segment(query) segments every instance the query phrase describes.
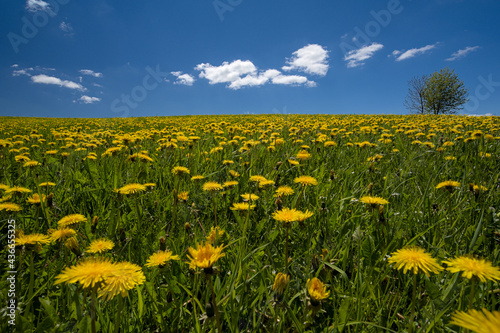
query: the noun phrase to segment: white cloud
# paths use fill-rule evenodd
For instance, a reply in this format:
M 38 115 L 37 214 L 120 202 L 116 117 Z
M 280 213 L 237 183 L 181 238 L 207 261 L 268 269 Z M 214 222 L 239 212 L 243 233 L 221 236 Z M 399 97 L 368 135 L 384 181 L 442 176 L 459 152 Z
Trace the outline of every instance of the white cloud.
M 452 54 L 451 57 L 446 59 L 446 61 L 453 61 L 464 57 L 468 54 L 480 48 L 481 47 L 477 46 L 471 47 L 469 46 L 464 49 L 460 49 Z
M 75 89 L 83 91 L 87 90 L 81 85 L 72 81 L 64 80 L 62 80 L 56 77 L 44 75 L 45 74 L 39 74 L 41 75 L 36 75 L 31 77 L 31 79 L 34 83 L 58 85 L 58 86 L 67 88 L 71 89 Z
M 16 68 L 20 66 L 18 64 L 14 64 L 10 66 L 12 67 L 10 68 Z
M 198 77 L 208 79 L 210 84 L 222 83 L 226 83 L 235 81 L 241 78 L 242 75 L 249 74 L 254 74 L 257 72 L 257 68 L 255 66 L 251 61 L 247 60 L 243 61 L 241 60 L 237 60 L 230 63 L 225 62 L 220 66 L 214 66 L 208 63 L 203 63 L 196 66 L 195 69 L 201 71 Z
M 96 97 L 90 97 L 86 95 L 84 95 L 78 100 L 86 104 L 90 104 L 101 101 L 101 99 Z
M 99 78 L 103 76 L 103 74 L 98 72 L 94 72 L 94 71 L 86 69 L 81 69 L 83 70 L 79 70 L 79 71 L 81 74 L 93 76 Z
M 74 35 L 73 30 L 73 28 L 71 24 L 63 21 L 63 22 L 60 23 L 59 27 L 61 31 L 65 32 L 65 36 L 72 36 Z
M 177 71 L 175 72 L 171 72 L 171 74 L 177 77 L 176 81 L 174 81 L 174 84 L 179 84 L 183 85 L 192 86 L 195 80 L 194 77 L 188 74 L 183 74 L 182 71 Z
M 194 68 L 200 71 L 199 77 L 208 79 L 210 84 L 223 83 L 228 83 L 227 88 L 235 90 L 245 87 L 261 86 L 267 83 L 285 85 L 299 85 L 303 84 L 311 87 L 316 86 L 316 83 L 307 79 L 307 77 L 298 75 L 284 75 L 278 70 L 274 69 L 260 70 L 249 60 L 237 60 L 230 63 L 225 62 L 220 66 L 214 66 L 210 64 L 200 64 Z
M 314 74 L 322 76 L 326 75 L 329 67 L 327 59 L 328 59 L 328 51 L 320 45 L 316 44 L 310 44 L 306 46 L 299 49 L 293 53 L 291 58 L 286 60 L 288 65 L 281 68 L 285 71 L 295 70 L 302 71 L 309 74 Z
M 15 70 L 12 75 L 15 76 L 22 76 L 20 75 L 32 76 L 30 75 L 32 74 L 28 73 L 28 69 L 21 69 L 19 70 Z
M 347 65 L 348 68 L 352 68 L 364 65 L 364 61 L 372 57 L 374 53 L 382 49 L 383 45 L 375 42 L 371 44 L 360 48 L 359 49 L 350 51 L 345 55 L 344 60 L 348 62 Z
M 29 11 L 35 12 L 41 10 L 47 10 L 50 4 L 42 0 L 27 0 L 26 5 L 26 9 Z
M 427 45 L 423 47 L 419 48 L 413 48 L 409 50 L 402 52 L 404 51 L 394 50 L 392 54 L 398 57 L 396 57 L 396 61 L 400 61 L 408 59 L 416 56 L 417 55 L 425 53 L 435 48 L 439 43 L 434 43 L 436 44 Z

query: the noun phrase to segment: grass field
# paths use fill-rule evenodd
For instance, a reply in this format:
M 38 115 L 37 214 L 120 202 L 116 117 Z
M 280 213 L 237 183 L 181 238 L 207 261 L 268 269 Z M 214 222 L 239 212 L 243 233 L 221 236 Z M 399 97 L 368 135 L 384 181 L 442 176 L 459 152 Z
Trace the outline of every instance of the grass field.
M 251 115 L 93 119 L 0 118 L 0 151 L 1 305 L 15 304 L 16 311 L 2 307 L 0 331 L 35 332 L 101 331 L 112 332 L 461 332 L 457 312 L 484 308 L 500 319 L 500 256 L 500 117 L 412 116 Z

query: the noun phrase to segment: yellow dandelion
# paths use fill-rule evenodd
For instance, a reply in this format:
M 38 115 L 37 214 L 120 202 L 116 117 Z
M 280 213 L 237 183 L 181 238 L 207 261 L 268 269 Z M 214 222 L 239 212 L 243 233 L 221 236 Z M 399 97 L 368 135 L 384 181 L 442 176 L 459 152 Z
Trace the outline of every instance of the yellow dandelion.
M 85 216 L 81 214 L 73 214 L 66 216 L 59 220 L 58 222 L 58 226 L 63 228 L 75 224 L 82 222 L 87 222 L 87 220 Z
M 313 212 L 311 212 L 307 210 L 306 212 L 298 211 L 298 215 L 297 220 L 298 222 L 302 222 L 304 221 L 310 217 L 314 215 Z
M 47 244 L 51 241 L 49 237 L 43 234 L 35 233 L 37 234 L 33 234 L 27 235 L 23 234 L 16 238 L 15 240 L 15 244 L 16 246 L 29 245 L 36 245 Z
M 88 248 L 86 252 L 93 253 L 101 253 L 105 251 L 111 250 L 114 246 L 114 244 L 111 240 L 105 239 L 99 239 L 92 241 Z
M 290 159 L 288 159 L 288 161 L 291 165 L 295 166 L 300 164 L 298 161 Z
M 49 235 L 50 239 L 53 241 L 59 242 L 63 241 L 67 238 L 72 237 L 76 235 L 76 231 L 74 229 L 68 228 L 60 228 L 62 229 L 57 229 L 52 231 Z
M 242 203 L 233 203 L 232 207 L 230 207 L 231 210 L 236 211 L 245 211 L 250 210 L 255 208 L 255 205 L 248 202 L 244 202 Z
M 279 295 L 281 295 L 288 284 L 290 279 L 290 276 L 286 274 L 279 272 L 275 277 L 274 283 L 272 289 Z
M 238 181 L 227 181 L 223 183 L 223 187 L 227 188 L 228 187 L 233 187 L 237 185 L 238 185 Z
M 240 174 L 234 170 L 229 170 L 229 173 L 232 177 L 236 178 L 240 176 Z
M 285 185 L 283 186 L 278 187 L 278 188 L 275 192 L 275 197 L 280 197 L 289 196 L 293 194 L 294 194 L 294 190 L 289 186 Z
M 181 166 L 177 166 L 173 168 L 171 172 L 175 175 L 179 175 L 190 174 L 190 170 L 186 167 Z
M 113 270 L 107 274 L 104 279 L 104 283 L 99 290 L 98 295 L 106 300 L 110 300 L 119 294 L 124 297 L 128 296 L 128 291 L 144 283 L 145 277 L 140 266 L 127 262 L 120 262 L 120 263 L 113 264 Z
M 317 180 L 314 178 L 313 177 L 304 175 L 305 176 L 301 176 L 294 179 L 294 182 L 297 183 L 301 184 L 303 186 L 314 186 L 318 184 Z
M 52 182 L 44 182 L 42 183 L 41 183 L 37 186 L 41 187 L 44 187 L 55 186 L 56 184 Z
M 38 205 L 39 205 L 46 200 L 46 195 L 42 194 L 41 198 L 38 193 L 36 193 L 34 194 L 25 201 L 31 204 Z
M 17 204 L 8 202 L 3 202 L 1 203 L 0 204 L 0 211 L 14 212 L 21 211 L 22 209 L 22 207 Z
M 92 288 L 95 286 L 101 286 L 104 282 L 105 278 L 111 274 L 116 267 L 108 259 L 96 258 L 92 258 L 84 261 L 81 261 L 77 264 L 73 266 L 65 268 L 56 278 L 55 284 L 66 283 L 80 283 L 85 288 Z
M 299 160 L 306 160 L 310 158 L 311 156 L 312 155 L 305 150 L 300 151 L 302 152 L 297 153 L 296 158 Z
M 216 247 L 212 246 L 211 242 L 207 242 L 203 245 L 201 244 L 197 244 L 197 248 L 189 247 L 188 250 L 189 254 L 188 257 L 190 260 L 189 265 L 190 269 L 196 269 L 197 267 L 205 270 L 205 272 L 210 273 L 213 265 L 221 258 L 226 254 L 222 253 L 223 249 L 223 245 Z
M 309 279 L 307 281 L 307 290 L 309 295 L 311 299 L 311 304 L 315 305 L 320 302 L 320 301 L 329 297 L 330 292 L 326 290 L 326 286 L 317 278 L 313 277 L 315 278 Z
M 468 279 L 472 279 L 475 275 L 480 281 L 485 282 L 488 280 L 500 280 L 500 268 L 493 266 L 490 262 L 483 259 L 477 259 L 470 256 L 461 256 L 456 258 L 445 261 L 442 262 L 447 265 L 447 270 L 454 273 L 462 272 L 462 276 Z
M 17 194 L 29 193 L 33 192 L 29 189 L 22 187 L 18 186 L 15 186 L 11 187 L 5 191 L 5 194 Z
M 214 243 L 218 238 L 222 238 L 223 234 L 224 236 L 225 231 L 217 226 L 215 227 L 216 228 L 212 227 L 208 236 L 206 236 L 206 240 L 211 242 Z
M 133 183 L 132 184 L 128 184 L 116 190 L 117 193 L 125 195 L 134 194 L 141 192 L 146 191 L 146 186 L 141 184 Z
M 216 182 L 208 181 L 210 182 L 206 182 L 203 186 L 203 191 L 208 191 L 213 192 L 223 190 L 223 186 L 220 184 Z
M 38 163 L 40 162 L 34 161 L 28 161 L 24 163 L 23 166 L 24 167 L 32 168 L 42 164 Z
M 401 249 L 391 254 L 391 256 L 387 262 L 395 264 L 395 268 L 399 270 L 403 268 L 403 274 L 410 270 L 415 274 L 421 271 L 428 276 L 430 272 L 438 274 L 443 268 L 430 254 L 426 253 L 424 249 L 416 246 L 413 246 Z
M 260 197 L 254 194 L 245 193 L 245 194 L 240 195 L 243 199 L 245 201 L 255 201 L 259 199 Z
M 187 201 L 189 198 L 189 192 L 187 191 L 183 191 L 178 194 L 178 199 L 182 201 Z
M 388 204 L 390 203 L 386 200 L 380 197 L 372 196 L 364 196 L 359 199 L 359 200 L 364 203 L 368 205 L 372 208 L 377 208 L 384 205 Z
M 272 214 L 272 217 L 276 220 L 282 222 L 286 225 L 296 221 L 298 221 L 301 212 L 295 209 L 286 208 L 282 208 L 284 209 L 277 211 Z
M 483 308 L 481 312 L 474 309 L 467 310 L 469 312 L 459 311 L 455 312 L 452 316 L 450 323 L 451 324 L 459 326 L 463 328 L 471 330 L 477 333 L 500 333 L 500 312 L 496 311 L 490 312 Z
M 455 181 L 448 180 L 440 183 L 436 186 L 436 189 L 444 189 L 450 191 L 450 192 L 457 188 L 459 188 L 461 184 L 459 182 Z
M 204 179 L 204 176 L 200 175 L 196 175 L 191 177 L 191 181 L 196 181 Z
M 161 269 L 168 261 L 173 260 L 180 260 L 179 256 L 177 255 L 172 255 L 171 251 L 165 250 L 167 251 L 161 251 L 157 252 L 150 256 L 145 266 L 150 267 L 159 266 Z

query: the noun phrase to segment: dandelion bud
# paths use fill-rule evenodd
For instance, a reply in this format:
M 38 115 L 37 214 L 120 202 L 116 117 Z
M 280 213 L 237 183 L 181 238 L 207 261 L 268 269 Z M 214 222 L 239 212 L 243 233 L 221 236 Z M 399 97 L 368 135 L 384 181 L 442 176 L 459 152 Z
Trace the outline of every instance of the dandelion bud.
M 275 170 L 278 170 L 279 168 L 282 164 L 282 163 L 283 162 L 279 161 L 276 163 Z
M 94 216 L 92 220 L 91 229 L 91 233 L 94 234 L 95 234 L 99 218 L 98 216 Z
M 290 279 L 290 276 L 281 272 L 276 275 L 272 289 L 279 295 L 283 294 L 284 290 L 288 284 Z
M 184 225 L 184 227 L 185 231 L 189 231 L 192 227 L 190 223 L 188 222 L 187 221 Z
M 279 211 L 283 209 L 283 204 L 281 198 L 277 198 L 275 202 L 277 209 L 275 210 Z
M 165 237 L 160 237 L 159 241 L 160 245 L 160 250 L 162 251 L 166 251 L 166 241 Z
M 333 168 L 330 172 L 330 179 L 329 177 L 330 181 L 331 181 L 335 179 L 336 178 Z
M 206 315 L 210 318 L 214 316 L 215 312 L 213 307 L 211 303 L 207 303 L 205 306 Z
M 54 195 L 55 194 L 51 193 L 47 196 L 46 200 L 48 208 L 49 206 L 50 208 L 53 204 L 53 201 Z

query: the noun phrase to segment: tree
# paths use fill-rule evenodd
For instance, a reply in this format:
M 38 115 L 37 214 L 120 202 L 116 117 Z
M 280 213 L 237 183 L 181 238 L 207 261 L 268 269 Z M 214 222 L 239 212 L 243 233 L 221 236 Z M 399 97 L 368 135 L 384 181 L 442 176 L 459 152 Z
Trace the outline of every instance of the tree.
M 424 96 L 424 92 L 427 79 L 428 81 L 428 76 L 424 75 L 422 76 L 418 76 L 413 78 L 408 82 L 409 88 L 408 94 L 405 100 L 404 104 L 406 108 L 411 112 L 409 113 L 418 114 L 426 114 L 426 101 Z
M 444 114 L 454 114 L 463 109 L 463 105 L 468 102 L 468 95 L 469 91 L 464 84 L 453 71 L 448 68 L 444 68 L 438 72 L 435 72 L 429 76 L 416 77 L 409 81 L 409 91 L 405 101 L 405 106 L 409 109 L 411 113 L 422 114 L 433 114 L 437 115 Z

